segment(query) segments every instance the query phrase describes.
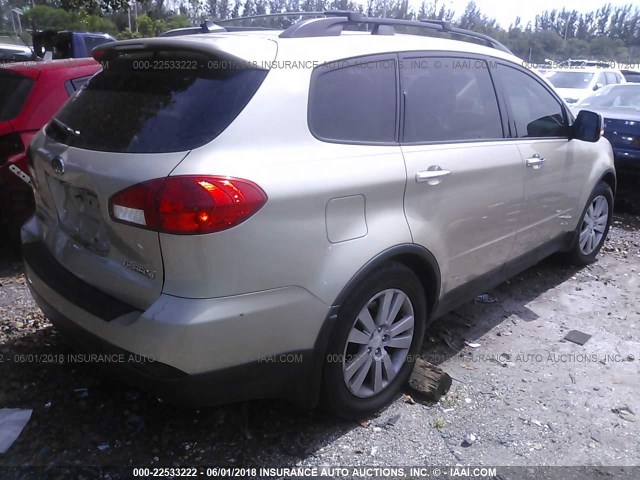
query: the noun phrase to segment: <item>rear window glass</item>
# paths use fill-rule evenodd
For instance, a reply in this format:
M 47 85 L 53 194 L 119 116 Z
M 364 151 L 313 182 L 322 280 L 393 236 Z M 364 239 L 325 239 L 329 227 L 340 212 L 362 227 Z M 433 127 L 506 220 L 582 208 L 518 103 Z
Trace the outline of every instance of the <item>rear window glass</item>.
M 21 76 L 8 71 L 0 71 L 0 121 L 5 121 L 13 119 L 18 116 L 27 99 L 33 85 L 33 80 Z
M 149 153 L 184 151 L 204 145 L 220 134 L 246 106 L 265 78 L 267 71 L 249 68 L 245 65 L 190 53 L 147 52 L 125 54 L 103 65 L 103 70 L 91 79 L 80 92 L 67 103 L 47 126 L 46 133 L 59 142 L 85 149 L 112 152 Z

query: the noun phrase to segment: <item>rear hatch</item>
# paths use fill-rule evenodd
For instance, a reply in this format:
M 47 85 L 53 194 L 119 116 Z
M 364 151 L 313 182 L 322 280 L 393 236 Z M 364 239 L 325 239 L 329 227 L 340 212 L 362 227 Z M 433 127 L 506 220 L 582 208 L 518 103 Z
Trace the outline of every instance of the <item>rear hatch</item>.
M 42 236 L 50 252 L 64 267 L 89 284 L 139 309 L 145 309 L 161 294 L 163 283 L 163 265 L 158 233 L 152 229 L 114 222 L 108 203 L 116 194 L 137 184 L 151 180 L 162 182 L 191 150 L 209 142 L 221 133 L 245 107 L 266 77 L 266 71 L 248 67 L 247 58 L 231 54 L 220 45 L 234 44 L 226 39 L 209 38 L 200 42 L 172 39 L 119 42 L 100 47 L 94 55 L 103 62 L 103 70 L 91 79 L 84 89 L 65 105 L 31 145 L 31 161 L 37 191 L 38 217 L 42 226 Z M 268 48 L 261 44 L 270 57 L 275 56 L 275 48 Z

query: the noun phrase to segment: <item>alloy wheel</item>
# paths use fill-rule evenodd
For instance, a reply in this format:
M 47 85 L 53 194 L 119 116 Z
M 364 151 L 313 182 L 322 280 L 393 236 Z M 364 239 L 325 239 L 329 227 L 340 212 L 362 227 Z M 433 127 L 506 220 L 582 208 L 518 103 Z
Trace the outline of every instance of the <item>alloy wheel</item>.
M 414 309 L 409 297 L 399 289 L 388 289 L 375 294 L 363 307 L 354 322 L 348 336 L 342 359 L 344 380 L 350 392 L 357 397 L 366 398 L 380 393 L 392 382 L 402 367 L 412 344 L 414 335 Z
M 583 255 L 588 255 L 592 254 L 600 244 L 605 233 L 608 221 L 609 209 L 609 205 L 607 200 L 604 196 L 600 195 L 595 197 L 587 209 L 584 216 L 580 233 L 579 241 L 580 249 Z

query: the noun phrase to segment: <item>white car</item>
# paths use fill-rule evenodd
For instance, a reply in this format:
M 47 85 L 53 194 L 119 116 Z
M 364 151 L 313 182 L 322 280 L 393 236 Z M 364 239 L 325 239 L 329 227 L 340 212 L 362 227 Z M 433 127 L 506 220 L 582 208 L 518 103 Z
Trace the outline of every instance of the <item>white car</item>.
M 569 104 L 575 104 L 590 95 L 596 90 L 606 85 L 626 83 L 624 76 L 618 70 L 595 67 L 577 67 L 575 68 L 562 68 L 546 70 L 544 76 L 555 88 L 559 95 Z

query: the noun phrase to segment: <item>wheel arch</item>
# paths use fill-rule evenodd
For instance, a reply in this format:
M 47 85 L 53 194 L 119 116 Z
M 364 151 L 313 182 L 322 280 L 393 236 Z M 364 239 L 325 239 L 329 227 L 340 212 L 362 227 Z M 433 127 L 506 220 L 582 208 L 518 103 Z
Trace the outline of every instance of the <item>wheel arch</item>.
M 609 169 L 601 176 L 600 181 L 602 181 L 609 185 L 615 197 L 617 182 L 617 180 L 615 172 L 613 169 Z
M 346 284 L 336 298 L 331 307 L 316 339 L 314 347 L 315 357 L 312 376 L 313 381 L 309 381 L 307 395 L 304 401 L 309 405 L 313 406 L 317 405 L 320 395 L 320 385 L 325 363 L 325 357 L 331 335 L 337 319 L 339 309 L 355 288 L 361 283 L 363 279 L 373 271 L 388 262 L 398 262 L 410 268 L 421 281 L 427 304 L 427 323 L 432 314 L 436 311 L 441 287 L 441 276 L 439 266 L 433 254 L 425 248 L 415 244 L 402 244 L 391 247 L 377 255 L 360 268 Z
M 427 311 L 429 315 L 435 311 L 440 292 L 441 282 L 439 266 L 433 254 L 425 248 L 415 244 L 402 244 L 390 248 L 380 253 L 368 262 L 349 280 L 333 303 L 332 310 L 336 312 L 345 301 L 353 290 L 361 283 L 363 279 L 373 271 L 386 263 L 397 262 L 412 270 L 421 281 L 427 303 Z

